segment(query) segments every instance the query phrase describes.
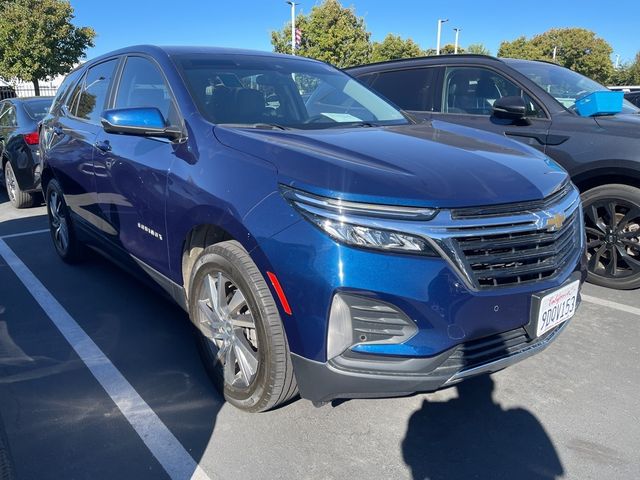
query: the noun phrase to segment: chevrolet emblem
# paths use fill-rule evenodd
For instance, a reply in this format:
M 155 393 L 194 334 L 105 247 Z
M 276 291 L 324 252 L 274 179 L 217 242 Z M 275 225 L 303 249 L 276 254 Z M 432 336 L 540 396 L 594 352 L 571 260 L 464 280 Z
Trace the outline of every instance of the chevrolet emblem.
M 558 213 L 546 219 L 546 227 L 547 231 L 555 231 L 559 230 L 562 226 L 566 217 L 563 213 Z

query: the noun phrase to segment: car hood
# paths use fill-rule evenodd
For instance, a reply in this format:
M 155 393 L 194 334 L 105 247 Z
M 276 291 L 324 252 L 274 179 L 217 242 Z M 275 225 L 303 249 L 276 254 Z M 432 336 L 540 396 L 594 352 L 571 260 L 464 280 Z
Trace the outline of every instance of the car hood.
M 552 193 L 568 178 L 568 174 L 556 163 L 538 151 L 498 135 L 443 122 L 436 121 L 425 124 L 387 127 L 359 127 L 310 130 L 267 130 L 215 127 L 215 135 L 222 144 L 273 163 L 277 169 L 281 183 L 322 195 L 364 202 L 439 207 L 465 207 L 537 200 L 545 197 Z
M 640 138 L 640 114 L 615 114 L 617 115 L 603 116 L 597 116 L 593 117 L 600 127 L 604 129 L 609 133 L 616 135 L 636 138 Z

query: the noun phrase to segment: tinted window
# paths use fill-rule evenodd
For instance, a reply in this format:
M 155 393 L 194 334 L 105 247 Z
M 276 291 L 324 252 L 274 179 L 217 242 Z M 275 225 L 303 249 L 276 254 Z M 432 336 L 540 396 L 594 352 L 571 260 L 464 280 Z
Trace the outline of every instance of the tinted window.
M 519 96 L 523 98 L 527 107 L 527 115 L 534 117 L 545 117 L 544 113 L 530 97 L 518 86 L 501 75 L 488 69 L 471 67 L 447 67 L 446 72 L 442 103 L 444 113 L 455 113 L 477 115 L 491 115 L 494 102 L 498 99 L 508 96 Z
M 406 118 L 394 107 L 374 93 L 341 71 L 321 63 L 300 59 L 277 57 L 241 55 L 235 56 L 202 55 L 176 56 L 176 61 L 182 70 L 188 87 L 203 116 L 214 123 L 248 125 L 270 123 L 288 127 L 309 129 L 354 126 L 367 122 L 387 125 L 408 123 Z
M 177 124 L 177 117 L 175 108 L 168 88 L 160 71 L 151 61 L 141 57 L 128 57 L 126 62 L 118 89 L 115 106 L 117 108 L 154 107 L 160 111 L 169 124 Z
M 111 79 L 113 75 L 117 60 L 114 59 L 97 65 L 89 69 L 83 83 L 82 90 L 75 106 L 75 116 L 88 120 L 92 123 L 100 124 L 100 117 L 103 112 Z
M 28 102 L 24 104 L 24 108 L 26 112 L 31 118 L 35 120 L 39 120 L 45 117 L 48 112 L 52 102 L 52 99 L 41 99 L 39 100 L 33 100 Z
M 396 104 L 405 110 L 424 111 L 433 111 L 434 99 L 435 76 L 437 71 L 435 68 L 419 68 L 379 73 L 373 80 L 369 79 L 369 83 L 370 87 L 377 91 Z
M 70 91 L 74 85 L 80 74 L 80 71 L 75 71 L 67 75 L 59 88 L 55 97 L 53 101 L 52 110 L 56 110 L 68 99 Z
M 17 125 L 16 112 L 15 106 L 11 105 L 12 104 L 7 104 L 5 108 L 3 108 L 0 114 L 0 126 L 5 127 L 13 127 Z

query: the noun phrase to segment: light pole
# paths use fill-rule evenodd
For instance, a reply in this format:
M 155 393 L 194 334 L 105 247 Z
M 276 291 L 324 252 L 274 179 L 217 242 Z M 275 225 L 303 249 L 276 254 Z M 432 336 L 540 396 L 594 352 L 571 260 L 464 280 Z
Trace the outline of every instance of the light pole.
M 441 34 L 442 24 L 447 22 L 450 20 L 448 19 L 438 19 L 437 38 L 437 43 L 436 54 L 440 56 L 440 46 Z
M 295 29 L 295 6 L 300 4 L 293 2 L 295 1 L 287 1 L 286 3 L 290 5 L 291 7 L 291 43 L 292 55 L 295 55 L 296 40 Z
M 462 29 L 460 28 L 454 28 L 455 33 L 455 37 L 454 54 L 458 54 L 459 36 L 459 34 Z
M 615 57 L 616 57 L 615 64 L 615 68 L 617 69 L 619 68 L 620 54 L 616 54 Z

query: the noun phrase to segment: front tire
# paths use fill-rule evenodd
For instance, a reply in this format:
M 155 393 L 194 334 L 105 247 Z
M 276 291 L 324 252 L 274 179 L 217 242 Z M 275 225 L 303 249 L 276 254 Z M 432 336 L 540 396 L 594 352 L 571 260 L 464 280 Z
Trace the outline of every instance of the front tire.
M 6 190 L 10 201 L 14 208 L 19 209 L 31 207 L 33 205 L 34 201 L 33 195 L 27 192 L 23 192 L 18 184 L 10 161 L 7 160 L 4 169 L 4 177 Z
M 216 386 L 228 401 L 238 408 L 248 412 L 262 412 L 273 408 L 287 401 L 297 393 L 297 389 L 286 336 L 276 304 L 264 279 L 244 248 L 237 241 L 226 241 L 205 248 L 196 261 L 191 273 L 189 293 L 189 308 L 190 318 L 197 328 L 199 348 L 206 368 Z
M 68 207 L 65 202 L 61 186 L 56 180 L 51 180 L 48 184 L 46 189 L 47 209 L 50 231 L 54 246 L 61 259 L 67 263 L 76 263 L 83 259 L 85 247 L 77 238 Z
M 634 289 L 640 287 L 640 189 L 627 185 L 611 184 L 593 188 L 582 194 L 587 240 L 588 274 L 587 281 L 594 284 L 615 289 Z

